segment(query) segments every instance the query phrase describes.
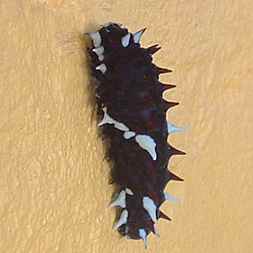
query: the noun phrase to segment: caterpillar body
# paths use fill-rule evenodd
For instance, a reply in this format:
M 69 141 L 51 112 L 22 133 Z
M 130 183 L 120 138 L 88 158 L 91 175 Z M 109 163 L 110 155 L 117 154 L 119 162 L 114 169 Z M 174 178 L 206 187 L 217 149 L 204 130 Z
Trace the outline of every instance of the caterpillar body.
M 102 120 L 98 125 L 107 144 L 107 156 L 112 163 L 112 168 L 111 172 L 112 180 L 119 188 L 118 196 L 112 201 L 111 206 L 120 209 L 118 220 L 114 226 L 122 235 L 132 239 L 142 239 L 147 246 L 147 237 L 151 232 L 158 235 L 156 224 L 159 218 L 171 219 L 159 209 L 165 200 L 175 200 L 175 198 L 164 191 L 167 184 L 170 180 L 184 181 L 167 169 L 168 163 L 173 155 L 186 154 L 167 143 L 168 134 L 184 130 L 166 121 L 166 111 L 179 103 L 169 102 L 163 99 L 162 95 L 164 91 L 175 87 L 175 85 L 160 83 L 159 78 L 160 74 L 172 72 L 168 69 L 157 67 L 152 61 L 152 55 L 157 52 L 160 48 L 157 44 L 146 48 L 141 47 L 140 40 L 145 28 L 132 34 L 127 29 L 116 23 L 110 23 L 103 26 L 97 31 L 89 33 L 92 43 L 92 47 L 87 49 L 90 56 L 91 71 L 96 80 L 96 96 L 98 117 Z

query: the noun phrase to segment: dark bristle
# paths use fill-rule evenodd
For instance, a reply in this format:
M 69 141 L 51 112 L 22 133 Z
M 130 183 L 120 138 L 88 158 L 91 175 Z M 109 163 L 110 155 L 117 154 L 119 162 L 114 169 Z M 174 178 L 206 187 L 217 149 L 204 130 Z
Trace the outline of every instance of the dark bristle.
M 170 145 L 169 152 L 171 155 L 186 155 L 186 153 L 175 148 L 171 146 Z
M 156 70 L 158 74 L 160 74 L 169 73 L 173 71 L 170 69 L 158 67 L 156 67 Z
M 154 54 L 162 48 L 158 46 L 160 45 L 156 44 L 147 48 L 147 52 L 152 55 Z
M 178 105 L 180 103 L 176 102 L 175 102 L 163 100 L 162 103 L 162 107 L 164 111 L 166 111 L 171 108 Z
M 183 181 L 185 180 L 181 178 L 176 175 L 170 171 L 169 174 L 169 180 L 179 181 Z
M 176 87 L 176 85 L 168 84 L 160 83 L 157 85 L 159 85 L 161 92 L 163 92 L 167 90 L 172 89 Z
M 172 219 L 166 215 L 166 214 L 161 211 L 159 211 L 159 218 L 165 219 L 169 221 L 173 220 Z

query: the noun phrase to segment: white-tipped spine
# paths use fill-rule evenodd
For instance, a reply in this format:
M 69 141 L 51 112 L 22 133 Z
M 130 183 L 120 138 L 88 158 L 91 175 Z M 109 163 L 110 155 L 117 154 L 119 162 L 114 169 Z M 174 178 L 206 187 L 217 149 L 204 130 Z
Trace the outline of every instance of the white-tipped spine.
M 147 234 L 145 230 L 145 229 L 142 228 L 138 230 L 138 235 L 139 233 L 140 239 L 141 237 L 144 243 L 145 249 L 147 248 Z
M 127 47 L 128 46 L 130 41 L 131 35 L 129 32 L 128 34 L 127 34 L 121 38 L 121 43 L 123 47 Z
M 101 34 L 100 36 L 99 32 L 92 32 L 88 34 L 90 35 L 89 36 L 92 38 L 94 47 L 99 47 L 101 45 L 102 41 Z
M 114 226 L 114 229 L 117 229 L 124 224 L 128 223 L 127 222 L 128 214 L 128 212 L 125 208 L 122 212 L 118 221 Z
M 141 29 L 143 30 L 137 31 L 137 32 L 133 34 L 133 39 L 135 43 L 140 43 L 141 38 L 143 34 L 146 29 Z
M 168 132 L 170 135 L 171 133 L 184 132 L 185 130 L 186 129 L 182 127 L 178 127 L 173 124 L 169 122 L 167 122 L 167 126 Z
M 125 208 L 126 206 L 126 191 L 122 190 L 118 195 L 116 199 L 110 204 L 110 207 L 118 207 Z
M 155 223 L 153 226 L 154 230 L 154 234 L 158 237 L 160 237 L 160 235 L 158 231 L 157 226 Z
M 132 195 L 134 195 L 133 191 L 131 189 L 127 188 L 125 190 L 127 194 Z
M 164 195 L 166 201 L 175 202 L 179 202 L 179 199 L 175 197 L 167 192 L 165 192 Z
M 107 71 L 107 68 L 105 64 L 101 64 L 97 66 L 96 69 L 97 70 L 101 71 L 103 74 Z
M 143 197 L 143 206 L 146 211 L 147 211 L 151 218 L 154 223 L 157 221 L 156 212 L 157 207 L 156 206 L 154 202 L 151 198 L 146 196 L 147 197 Z

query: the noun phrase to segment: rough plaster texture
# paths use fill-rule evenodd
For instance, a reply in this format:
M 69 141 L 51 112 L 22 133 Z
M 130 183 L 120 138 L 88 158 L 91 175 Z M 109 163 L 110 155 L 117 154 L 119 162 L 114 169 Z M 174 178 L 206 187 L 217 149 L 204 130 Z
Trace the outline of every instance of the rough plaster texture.
M 97 137 L 96 124 L 92 117 L 92 109 L 89 103 L 87 61 L 83 48 L 85 44 L 80 38 L 80 34 L 108 21 L 116 21 L 125 24 L 133 31 L 143 27 L 148 27 L 143 40 L 144 46 L 157 42 L 164 48 L 154 57 L 158 65 L 175 68 L 174 74 L 163 76 L 163 81 L 176 83 L 178 88 L 167 93 L 165 98 L 181 101 L 180 105 L 169 112 L 168 117 L 179 125 L 188 126 L 187 133 L 170 136 L 170 142 L 188 153 L 186 157 L 174 157 L 171 163 L 172 170 L 185 178 L 185 183 L 169 183 L 168 190 L 182 199 L 181 205 L 165 204 L 163 208 L 174 220 L 170 223 L 161 220 L 158 227 L 162 238 L 149 237 L 149 252 L 198 253 L 251 253 L 253 246 L 252 236 L 253 152 L 253 85 L 253 17 L 252 12 L 253 4 L 251 0 L 223 0 L 219 1 L 187 0 L 137 0 L 118 1 L 54 0 L 1 0 L 0 5 L 0 27 L 1 31 L 0 46 L 0 102 L 0 252 L 44 253 L 97 252 L 113 253 L 144 252 L 143 242 L 120 239 L 117 233 L 111 229 L 115 215 L 114 211 L 107 208 L 113 189 L 108 183 L 109 167 L 103 159 L 103 146 Z

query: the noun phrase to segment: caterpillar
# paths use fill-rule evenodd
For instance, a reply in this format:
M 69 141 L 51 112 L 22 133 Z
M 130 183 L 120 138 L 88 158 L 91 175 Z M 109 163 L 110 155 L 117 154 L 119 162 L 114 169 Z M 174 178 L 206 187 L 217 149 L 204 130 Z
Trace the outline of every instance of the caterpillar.
M 147 248 L 147 237 L 151 232 L 158 236 L 157 222 L 160 218 L 171 220 L 167 215 L 160 210 L 162 203 L 167 200 L 175 200 L 175 197 L 164 191 L 167 184 L 170 180 L 184 181 L 168 169 L 168 162 L 173 155 L 181 155 L 185 153 L 171 146 L 167 141 L 168 135 L 177 132 L 184 130 L 166 121 L 166 111 L 179 103 L 165 101 L 162 96 L 164 91 L 174 88 L 176 85 L 160 83 L 159 78 L 160 74 L 172 72 L 172 70 L 156 66 L 152 61 L 152 55 L 162 48 L 157 44 L 146 48 L 141 47 L 140 40 L 146 28 L 131 34 L 128 29 L 117 23 L 108 23 L 95 32 L 88 33 L 93 45 L 87 49 L 90 57 L 91 74 L 96 80 L 95 88 L 97 108 L 97 114 L 100 119 L 99 127 L 106 144 L 106 156 L 111 162 L 111 172 L 112 182 L 116 184 L 119 190 L 117 196 L 109 206 L 119 208 L 118 220 L 113 227 L 122 235 L 132 239 L 142 239 Z

